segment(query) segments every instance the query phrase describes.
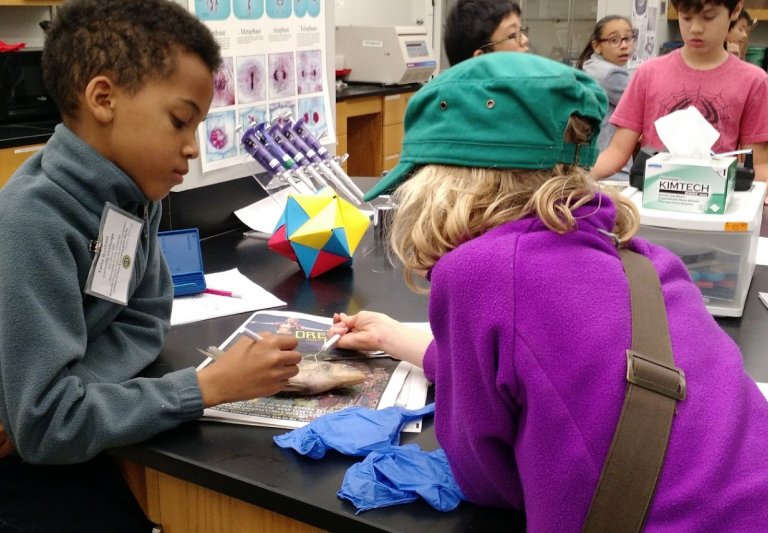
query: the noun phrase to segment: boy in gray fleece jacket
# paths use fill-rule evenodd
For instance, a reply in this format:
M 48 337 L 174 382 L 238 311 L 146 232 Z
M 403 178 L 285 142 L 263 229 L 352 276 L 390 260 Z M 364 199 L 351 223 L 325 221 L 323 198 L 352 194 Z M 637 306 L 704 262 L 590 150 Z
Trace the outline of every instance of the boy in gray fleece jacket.
M 0 457 L 0 531 L 151 531 L 151 527 L 112 464 L 101 452 L 108 448 L 135 443 L 200 416 L 206 406 L 278 393 L 298 370 L 295 338 L 269 335 L 259 342 L 241 338 L 217 363 L 199 372 L 189 367 L 152 380 L 136 376 L 159 356 L 168 328 L 174 288 L 157 239 L 161 201 L 188 171 L 188 161 L 199 156 L 195 132 L 208 111 L 213 95 L 213 74 L 221 62 L 219 48 L 209 30 L 185 9 L 171 0 L 73 0 L 62 7 L 47 34 L 43 57 L 44 78 L 64 118 L 43 150 L 24 164 L 0 192 Z

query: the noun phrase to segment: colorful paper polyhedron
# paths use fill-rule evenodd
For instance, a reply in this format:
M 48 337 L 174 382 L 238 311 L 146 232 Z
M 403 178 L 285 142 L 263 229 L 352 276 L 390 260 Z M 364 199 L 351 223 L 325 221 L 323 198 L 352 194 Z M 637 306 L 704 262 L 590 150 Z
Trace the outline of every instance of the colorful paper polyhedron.
M 370 222 L 368 217 L 356 207 L 330 191 L 321 191 L 315 195 L 288 195 L 285 209 L 278 222 L 276 229 L 268 242 L 269 248 L 297 262 L 307 278 L 315 277 L 339 265 L 351 263 L 352 257 Z

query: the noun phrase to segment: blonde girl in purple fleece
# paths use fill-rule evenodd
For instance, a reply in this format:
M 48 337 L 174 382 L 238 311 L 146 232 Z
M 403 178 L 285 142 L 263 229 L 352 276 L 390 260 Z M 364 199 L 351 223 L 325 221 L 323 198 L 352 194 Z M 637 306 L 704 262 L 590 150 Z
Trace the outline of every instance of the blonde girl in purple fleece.
M 408 104 L 401 163 L 368 193 L 367 200 L 394 188 L 395 213 L 390 239 L 395 256 L 403 263 L 407 284 L 417 289 L 429 281 L 429 321 L 434 337 L 420 333 L 385 315 L 367 310 L 352 316 L 337 314 L 331 332 L 344 333 L 338 347 L 384 351 L 421 366 L 435 388 L 435 432 L 461 491 L 474 504 L 522 510 L 530 532 L 581 531 L 615 430 L 626 389 L 626 351 L 632 343 L 629 288 L 616 247 L 626 247 L 649 258 L 661 280 L 675 362 L 685 373 L 689 395 L 678 404 L 665 461 L 645 523 L 645 532 L 765 531 L 768 520 L 768 403 L 744 370 L 739 349 L 710 316 L 681 259 L 664 248 L 635 237 L 637 214 L 623 199 L 601 192 L 586 170 L 596 159 L 595 141 L 606 106 L 605 94 L 587 74 L 543 58 L 524 54 L 488 54 L 451 67 L 419 91 Z

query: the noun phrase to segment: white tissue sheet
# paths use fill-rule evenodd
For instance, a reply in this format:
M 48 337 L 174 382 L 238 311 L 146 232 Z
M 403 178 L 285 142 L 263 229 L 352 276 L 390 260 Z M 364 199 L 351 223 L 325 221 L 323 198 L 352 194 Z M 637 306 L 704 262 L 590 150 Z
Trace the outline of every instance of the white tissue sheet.
M 712 147 L 721 135 L 701 114 L 696 107 L 691 106 L 685 109 L 679 110 L 658 119 L 654 123 L 658 134 L 669 153 L 675 156 L 686 158 L 705 159 L 709 161 Z

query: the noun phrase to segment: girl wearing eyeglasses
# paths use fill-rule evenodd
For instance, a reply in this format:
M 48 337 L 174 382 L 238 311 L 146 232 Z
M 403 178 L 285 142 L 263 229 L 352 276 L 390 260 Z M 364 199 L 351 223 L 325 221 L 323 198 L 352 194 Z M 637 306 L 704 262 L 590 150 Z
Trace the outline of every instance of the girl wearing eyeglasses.
M 614 126 L 608 122 L 629 81 L 629 72 L 626 66 L 633 52 L 637 34 L 633 29 L 630 20 L 622 16 L 614 15 L 608 15 L 597 22 L 588 42 L 578 59 L 577 68 L 582 69 L 596 80 L 608 94 L 609 108 L 601 127 L 601 131 L 598 140 L 598 146 L 601 151 L 607 147 L 615 130 Z

